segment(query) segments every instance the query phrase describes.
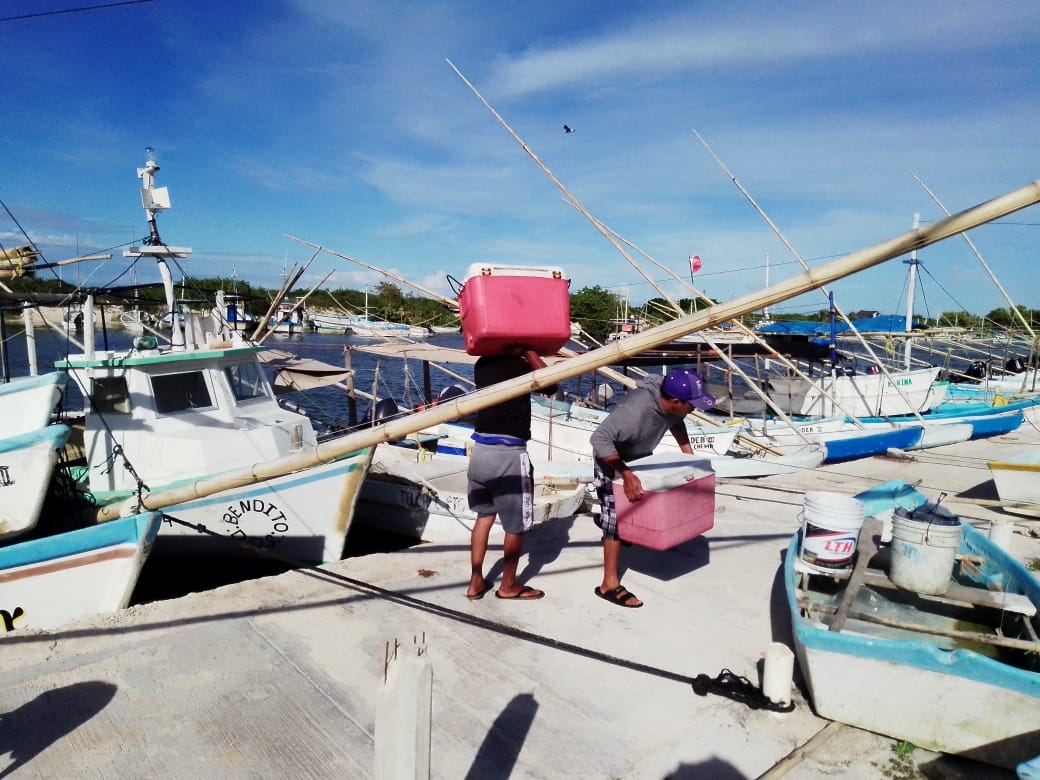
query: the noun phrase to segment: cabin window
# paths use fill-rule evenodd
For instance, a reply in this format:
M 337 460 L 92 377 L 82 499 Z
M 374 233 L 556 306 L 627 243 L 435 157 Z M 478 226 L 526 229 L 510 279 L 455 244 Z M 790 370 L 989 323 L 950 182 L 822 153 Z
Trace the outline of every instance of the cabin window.
M 259 365 L 253 363 L 242 363 L 225 367 L 225 373 L 233 395 L 236 401 L 246 401 L 256 398 L 266 397 L 264 382 Z
M 93 379 L 90 402 L 93 411 L 100 414 L 128 414 L 132 411 L 125 377 L 106 377 Z
M 189 409 L 208 408 L 212 407 L 213 403 L 202 372 L 201 371 L 156 376 L 150 377 L 156 404 L 156 410 L 160 413 L 171 413 Z

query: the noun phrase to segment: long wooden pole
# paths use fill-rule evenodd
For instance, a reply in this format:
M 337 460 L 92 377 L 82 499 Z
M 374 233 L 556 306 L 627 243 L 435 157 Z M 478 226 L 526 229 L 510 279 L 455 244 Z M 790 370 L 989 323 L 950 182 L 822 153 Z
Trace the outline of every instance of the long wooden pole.
M 415 283 L 405 278 L 352 257 L 334 250 L 288 234 L 283 234 L 287 238 L 315 249 L 319 252 L 323 252 L 369 269 L 389 278 L 402 283 L 417 290 L 446 306 L 458 310 L 457 300 L 446 297 L 429 289 Z
M 746 199 L 763 219 L 799 263 L 808 271 L 809 266 L 772 220 L 726 166 L 697 131 L 693 129 L 694 134 L 723 171 Z M 864 339 L 852 321 L 841 307 L 830 297 L 830 303 L 834 311 L 841 317 L 852 333 L 860 342 L 894 391 L 899 395 L 919 421 L 923 422 L 920 412 L 914 408 L 902 386 L 894 380 L 883 361 L 878 358 L 870 344 Z M 831 371 L 833 376 L 835 369 L 832 361 Z
M 1027 185 L 923 228 L 918 228 L 841 258 L 779 283 L 664 324 L 517 378 L 447 401 L 433 408 L 319 444 L 309 450 L 144 496 L 139 508 L 153 510 L 204 497 L 232 488 L 267 480 L 336 459 L 363 448 L 398 439 L 425 428 L 460 418 L 484 408 L 594 370 L 605 367 L 691 333 L 770 306 L 942 240 L 1040 202 L 1040 178 Z M 107 520 L 139 511 L 135 498 L 123 503 L 99 508 L 98 520 Z

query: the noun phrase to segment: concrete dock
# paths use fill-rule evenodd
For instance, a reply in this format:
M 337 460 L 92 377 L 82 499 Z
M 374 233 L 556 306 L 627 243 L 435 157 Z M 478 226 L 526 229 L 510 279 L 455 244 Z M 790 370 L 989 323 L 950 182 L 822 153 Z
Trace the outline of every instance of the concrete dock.
M 880 456 L 800 474 L 718 484 L 714 530 L 666 553 L 633 547 L 622 552 L 623 583 L 646 602 L 642 609 L 622 609 L 593 596 L 602 563 L 599 531 L 588 514 L 539 526 L 528 535 L 520 578 L 546 591 L 546 598 L 528 602 L 465 599 L 469 550 L 464 546 L 420 546 L 393 553 L 369 555 L 137 607 L 49 632 L 11 632 L 0 647 L 0 777 L 197 778 L 364 778 L 374 776 L 376 711 L 389 667 L 420 656 L 433 673 L 431 775 L 437 778 L 890 778 L 907 762 L 929 777 L 1008 778 L 1014 774 L 924 751 L 900 757 L 893 740 L 819 719 L 796 685 L 790 714 L 753 708 L 731 697 L 695 694 L 690 680 L 728 670 L 758 685 L 762 656 L 773 640 L 790 644 L 790 628 L 780 578 L 781 555 L 801 523 L 802 493 L 808 489 L 852 494 L 886 479 L 922 480 L 919 489 L 932 497 L 947 491 L 944 503 L 984 531 L 992 520 L 1014 517 L 983 503 L 996 498 L 985 462 L 1040 441 L 1034 420 L 1012 435 L 909 454 L 909 461 Z M 1038 524 L 1018 517 L 1012 552 L 1025 562 L 1040 558 L 1040 541 L 1029 532 Z M 500 547 L 491 547 L 488 563 L 499 561 Z

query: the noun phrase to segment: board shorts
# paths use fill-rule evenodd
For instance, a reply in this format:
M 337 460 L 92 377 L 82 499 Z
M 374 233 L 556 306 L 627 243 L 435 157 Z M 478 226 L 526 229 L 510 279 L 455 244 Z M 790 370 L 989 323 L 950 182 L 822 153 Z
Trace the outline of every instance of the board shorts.
M 598 460 L 594 464 L 594 483 L 600 506 L 600 518 L 596 523 L 602 530 L 602 539 L 620 540 L 617 530 L 617 521 L 613 487 L 613 478 L 607 476 L 600 466 Z
M 525 445 L 492 445 L 474 442 L 469 457 L 467 496 L 469 507 L 479 516 L 497 515 L 504 531 L 513 534 L 522 534 L 529 530 L 534 521 L 534 490 L 533 467 Z

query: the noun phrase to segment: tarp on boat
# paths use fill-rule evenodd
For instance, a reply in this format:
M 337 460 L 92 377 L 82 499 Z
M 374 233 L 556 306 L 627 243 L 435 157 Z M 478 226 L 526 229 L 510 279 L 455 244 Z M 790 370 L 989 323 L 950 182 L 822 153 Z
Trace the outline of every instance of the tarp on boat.
M 266 349 L 258 354 L 259 359 L 274 370 L 273 388 L 277 394 L 302 391 L 332 385 L 340 384 L 348 380 L 354 372 L 341 366 L 336 366 L 312 359 L 306 358 L 280 350 Z
M 814 336 L 828 336 L 830 332 L 829 322 L 795 321 L 771 323 L 756 330 L 762 334 L 780 334 Z M 857 331 L 864 333 L 906 333 L 905 327 L 906 319 L 904 315 L 881 315 L 874 317 L 851 320 Z M 835 323 L 835 333 L 839 334 L 849 332 L 850 328 L 844 321 Z M 917 321 L 913 321 L 913 329 L 927 328 L 927 324 Z
M 461 349 L 424 343 L 394 342 L 352 345 L 350 349 L 377 356 L 426 361 L 433 363 L 453 363 L 467 365 L 475 364 L 478 357 L 467 353 Z M 549 366 L 567 358 L 559 356 L 543 356 L 543 361 Z

